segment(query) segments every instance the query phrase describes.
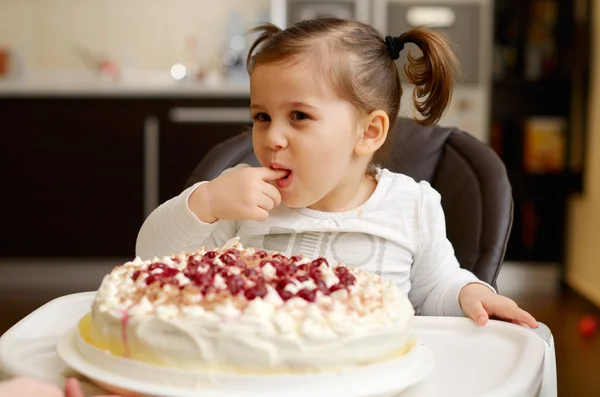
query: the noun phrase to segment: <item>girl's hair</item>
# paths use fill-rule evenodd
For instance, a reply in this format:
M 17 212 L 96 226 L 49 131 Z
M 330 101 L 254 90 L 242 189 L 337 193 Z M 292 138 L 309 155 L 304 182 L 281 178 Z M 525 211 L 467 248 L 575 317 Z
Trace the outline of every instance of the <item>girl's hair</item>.
M 399 111 L 402 88 L 397 67 L 394 60 L 405 43 L 415 43 L 420 49 L 423 55 L 415 57 L 409 52 L 404 70 L 409 82 L 415 85 L 413 96 L 415 107 L 423 117 L 415 120 L 422 125 L 431 125 L 439 120 L 450 100 L 458 62 L 448 42 L 441 34 L 421 27 L 412 29 L 395 38 L 388 37 L 384 40 L 377 30 L 371 26 L 357 21 L 328 18 L 301 21 L 283 30 L 272 24 L 264 24 L 251 31 L 261 33 L 250 48 L 247 59 L 248 74 L 256 65 L 280 62 L 295 62 L 307 58 L 316 65 L 315 72 L 329 81 L 339 95 L 353 104 L 356 109 L 367 114 L 378 109 L 385 111 L 390 119 L 390 135 Z

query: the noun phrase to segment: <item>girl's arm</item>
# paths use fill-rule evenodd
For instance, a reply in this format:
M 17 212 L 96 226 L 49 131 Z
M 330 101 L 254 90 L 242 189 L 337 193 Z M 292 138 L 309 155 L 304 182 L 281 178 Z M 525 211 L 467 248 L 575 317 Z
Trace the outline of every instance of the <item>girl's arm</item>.
M 461 289 L 469 283 L 480 283 L 485 285 L 495 292 L 492 287 L 478 279 L 473 273 L 460 267 L 452 246 L 446 235 L 445 219 L 441 203 L 441 196 L 427 182 L 420 182 L 420 186 L 422 194 L 420 209 L 420 244 L 411 272 L 411 287 L 409 297 L 419 315 L 429 315 L 464 316 L 458 298 Z
M 179 195 L 163 203 L 150 214 L 143 224 L 138 235 L 136 245 L 136 255 L 146 260 L 156 257 L 168 256 L 185 252 L 194 252 L 204 245 L 208 250 L 224 245 L 226 241 L 236 236 L 238 227 L 236 221 L 220 220 L 210 224 L 202 222 L 190 209 L 188 203 L 189 196 L 200 186 L 207 182 L 199 182 L 184 191 Z

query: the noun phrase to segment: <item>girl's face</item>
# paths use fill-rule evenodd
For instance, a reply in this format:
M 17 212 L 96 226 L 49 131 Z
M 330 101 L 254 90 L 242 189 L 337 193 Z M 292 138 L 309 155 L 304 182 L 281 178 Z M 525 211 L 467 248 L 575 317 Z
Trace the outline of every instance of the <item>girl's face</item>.
M 282 202 L 289 207 L 309 207 L 316 210 L 334 212 L 344 210 L 357 194 L 361 184 L 368 183 L 365 174 L 365 159 L 355 154 L 355 147 L 361 135 L 361 130 L 352 104 L 340 98 L 326 82 L 316 79 L 314 71 L 306 61 L 293 64 L 286 63 L 262 64 L 254 66 L 250 79 L 251 113 L 254 122 L 252 135 L 254 151 L 262 166 L 290 171 L 288 177 L 274 182 L 282 196 Z

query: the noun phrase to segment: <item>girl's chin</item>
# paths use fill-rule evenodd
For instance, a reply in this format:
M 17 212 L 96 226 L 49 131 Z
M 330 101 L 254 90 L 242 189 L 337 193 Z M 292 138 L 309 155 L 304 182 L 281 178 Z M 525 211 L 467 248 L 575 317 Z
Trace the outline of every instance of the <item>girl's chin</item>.
M 306 203 L 305 201 L 300 198 L 295 196 L 290 192 L 282 192 L 282 204 L 289 208 L 302 208 L 306 207 L 310 205 L 310 203 Z
M 291 199 L 286 199 L 282 198 L 282 204 L 287 207 L 290 208 L 302 208 L 307 206 L 303 205 L 295 200 Z

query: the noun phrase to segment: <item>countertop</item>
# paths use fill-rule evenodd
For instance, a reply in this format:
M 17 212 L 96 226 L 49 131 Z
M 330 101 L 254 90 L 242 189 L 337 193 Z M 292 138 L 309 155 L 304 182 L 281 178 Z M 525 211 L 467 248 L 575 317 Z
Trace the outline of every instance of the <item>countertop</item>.
M 127 78 L 116 81 L 112 81 L 95 76 L 90 73 L 74 72 L 55 72 L 51 73 L 40 73 L 21 78 L 0 79 L 0 97 L 73 97 L 175 97 L 179 98 L 196 97 L 249 97 L 249 81 L 235 81 L 219 78 L 208 79 L 198 82 L 176 81 L 166 74 L 154 73 L 150 74 L 136 73 Z

